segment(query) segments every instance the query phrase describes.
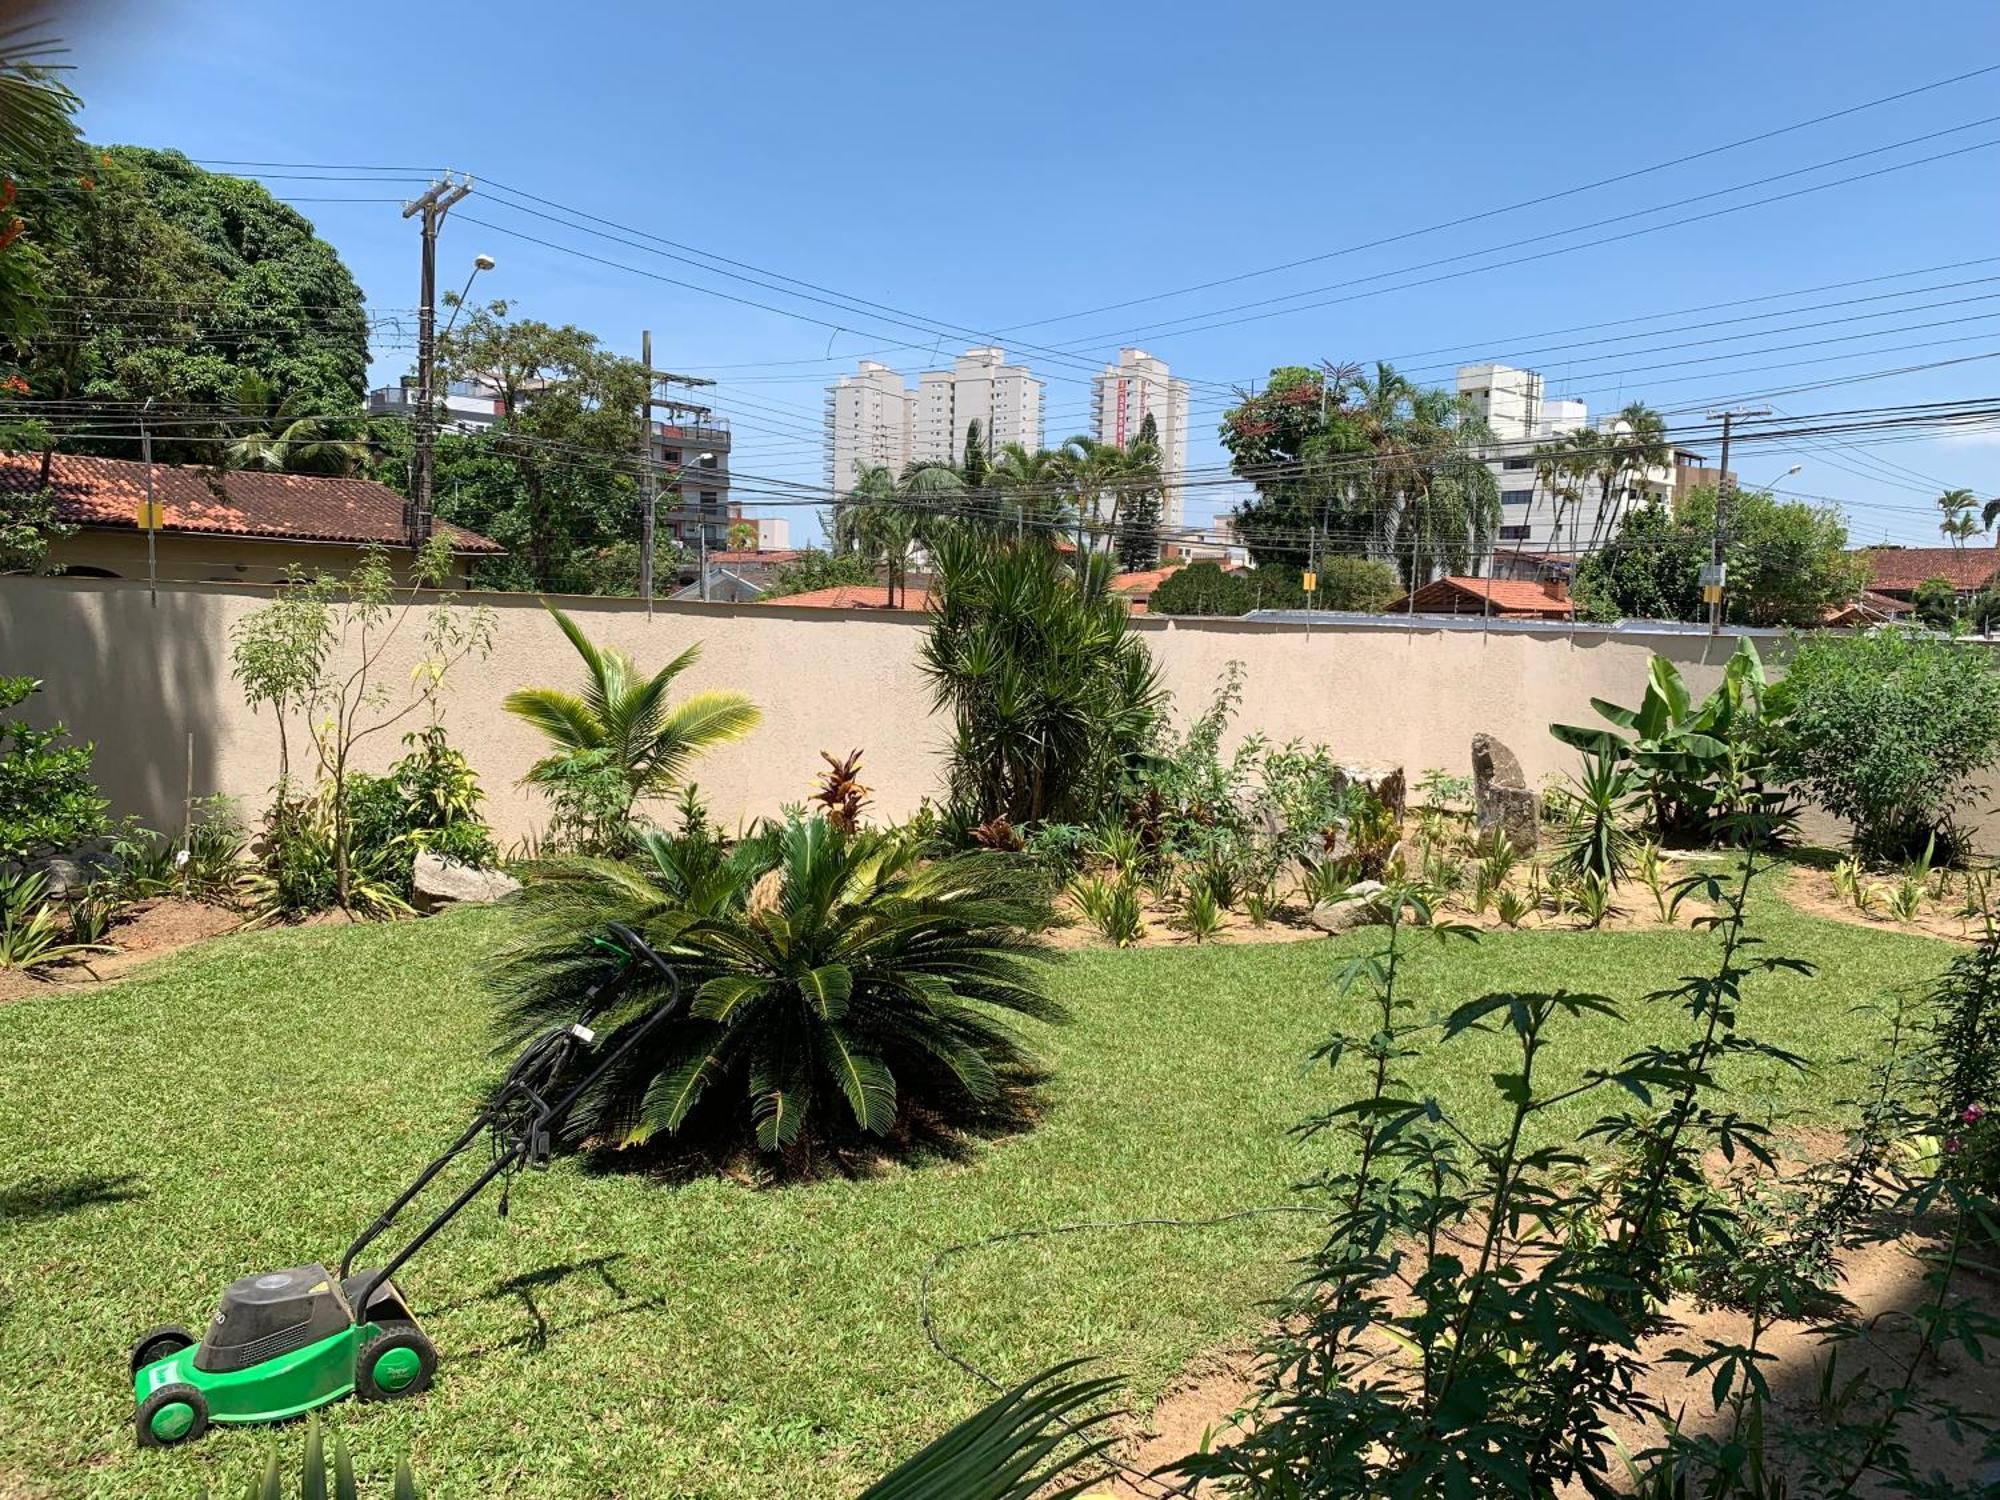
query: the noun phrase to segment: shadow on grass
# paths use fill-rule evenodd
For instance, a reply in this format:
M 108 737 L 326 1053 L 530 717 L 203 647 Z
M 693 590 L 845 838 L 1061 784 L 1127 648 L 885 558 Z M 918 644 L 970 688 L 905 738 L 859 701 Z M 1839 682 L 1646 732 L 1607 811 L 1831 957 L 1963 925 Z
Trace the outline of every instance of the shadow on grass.
M 512 1337 L 461 1352 L 449 1352 L 454 1362 L 472 1361 L 511 1351 L 541 1353 L 553 1338 L 668 1305 L 663 1295 L 634 1298 L 613 1272 L 617 1262 L 625 1259 L 622 1252 L 552 1265 L 501 1280 L 488 1292 L 439 1305 L 431 1311 L 442 1314 L 492 1302 L 517 1301 L 530 1321 L 530 1328 Z M 618 1300 L 618 1306 L 565 1323 L 551 1324 L 539 1305 L 537 1294 L 579 1276 L 593 1277 Z
M 148 1196 L 136 1174 L 127 1173 L 113 1176 L 91 1174 L 64 1180 L 33 1178 L 0 1188 L 0 1227 L 64 1215 L 101 1204 L 129 1202 Z

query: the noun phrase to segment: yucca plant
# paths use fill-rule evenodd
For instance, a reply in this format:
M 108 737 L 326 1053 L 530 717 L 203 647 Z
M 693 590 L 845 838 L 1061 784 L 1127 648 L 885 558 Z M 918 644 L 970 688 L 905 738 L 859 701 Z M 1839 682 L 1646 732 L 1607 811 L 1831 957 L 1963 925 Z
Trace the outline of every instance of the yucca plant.
M 1065 1379 L 1081 1362 L 1061 1364 L 1013 1388 L 932 1442 L 864 1492 L 856 1500 L 1056 1500 L 1071 1500 L 1097 1481 L 1089 1476 L 1051 1488 L 1110 1448 L 1112 1437 L 1098 1434 L 1112 1413 L 1083 1414 L 1117 1386 L 1116 1377 Z
M 921 864 L 912 842 L 871 830 L 845 836 L 820 817 L 768 822 L 731 850 L 714 839 L 645 832 L 630 863 L 579 857 L 532 866 L 520 903 L 525 940 L 502 958 L 494 979 L 511 1033 L 525 1035 L 574 1017 L 586 988 L 606 978 L 605 956 L 590 940 L 616 920 L 637 929 L 679 971 L 688 1005 L 579 1101 L 570 1137 L 633 1144 L 659 1138 L 775 1154 L 890 1136 L 918 1115 L 947 1126 L 988 1115 L 1034 1074 L 1034 1059 L 1010 1021 L 1064 1019 L 1043 984 L 1041 932 L 1052 919 L 1038 870 L 1028 861 L 977 851 Z M 659 983 L 637 985 L 602 1024 L 609 1046 L 665 999 Z
M 1080 877 L 1070 883 L 1069 894 L 1081 913 L 1106 940 L 1121 948 L 1137 941 L 1144 931 L 1137 882 L 1131 875 L 1121 874 L 1107 877 L 1098 875 Z
M 632 658 L 616 648 L 594 644 L 564 612 L 549 605 L 549 611 L 584 663 L 586 678 L 581 695 L 556 688 L 524 688 L 506 695 L 504 707 L 545 734 L 553 750 L 531 767 L 524 781 L 548 792 L 557 801 L 559 822 L 567 812 L 575 841 L 595 852 L 615 852 L 631 825 L 638 802 L 668 792 L 702 750 L 746 735 L 760 720 L 759 710 L 742 694 L 723 691 L 696 693 L 673 705 L 667 700 L 671 684 L 699 658 L 700 644 L 690 646 L 650 677 L 643 675 Z
M 1612 888 L 1625 876 L 1632 840 L 1627 824 L 1637 795 L 1634 772 L 1609 751 L 1586 754 L 1583 771 L 1572 783 L 1571 791 L 1577 807 L 1576 820 L 1562 838 L 1556 865 L 1567 877 L 1596 876 Z
M 1527 915 L 1536 910 L 1537 904 L 1521 893 L 1509 888 L 1502 888 L 1495 894 L 1494 901 L 1496 915 L 1503 924 L 1510 928 L 1518 928 Z
M 0 874 L 0 971 L 11 969 L 29 971 L 93 952 L 107 951 L 101 942 L 73 941 L 66 925 L 58 919 L 54 903 L 48 899 L 46 878 L 39 873 Z

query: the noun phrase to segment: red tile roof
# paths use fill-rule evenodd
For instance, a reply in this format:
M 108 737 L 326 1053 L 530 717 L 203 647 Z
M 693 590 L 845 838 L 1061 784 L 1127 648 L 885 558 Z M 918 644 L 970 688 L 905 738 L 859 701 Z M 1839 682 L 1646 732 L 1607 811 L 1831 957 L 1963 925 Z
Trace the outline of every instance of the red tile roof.
M 1179 568 L 1175 567 L 1161 567 L 1154 569 L 1119 573 L 1111 580 L 1111 587 L 1114 592 L 1133 595 L 1141 599 L 1147 598 L 1169 576 Z
M 1538 580 L 1493 579 L 1446 575 L 1385 606 L 1385 613 L 1413 612 L 1490 614 L 1501 618 L 1569 619 L 1573 607 L 1565 589 L 1560 584 Z
M 887 609 L 887 585 L 840 585 L 765 600 L 769 605 L 833 609 Z M 896 589 L 897 611 L 921 612 L 928 607 L 931 591 L 921 586 Z
M 153 467 L 154 494 L 162 508 L 162 530 L 273 539 L 405 545 L 402 496 L 375 481 L 252 471 L 221 472 L 157 463 Z M 51 490 L 59 519 L 76 526 L 137 529 L 137 505 L 146 497 L 147 465 L 137 461 L 57 454 L 51 461 Z M 0 491 L 27 492 L 40 487 L 40 454 L 0 453 Z M 505 550 L 497 543 L 465 529 L 439 522 L 456 552 L 497 554 Z
M 1908 593 L 1931 578 L 1943 577 L 1964 593 L 1984 588 L 2000 568 L 2000 550 L 1989 548 L 1913 547 L 1876 547 L 1859 550 L 1870 566 L 1869 586 L 1878 591 Z
M 1910 614 L 1912 607 L 1909 602 L 1872 591 L 1865 591 L 1856 599 L 1830 609 L 1824 617 L 1824 624 L 1839 626 L 1844 625 L 1871 624 L 1904 618 Z

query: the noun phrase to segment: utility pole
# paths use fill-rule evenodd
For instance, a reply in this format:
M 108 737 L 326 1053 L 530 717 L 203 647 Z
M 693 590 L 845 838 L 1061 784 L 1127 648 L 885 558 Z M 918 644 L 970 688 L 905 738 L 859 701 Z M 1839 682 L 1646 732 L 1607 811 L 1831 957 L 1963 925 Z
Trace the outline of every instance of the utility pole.
M 1723 593 L 1726 580 L 1725 551 L 1728 503 L 1731 486 L 1729 459 L 1733 423 L 1739 419 L 1771 415 L 1771 409 L 1736 409 L 1706 413 L 1706 420 L 1722 422 L 1720 461 L 1715 508 L 1711 565 L 1703 574 L 1702 583 L 1709 602 L 1711 636 L 1720 634 L 1723 612 Z
M 639 591 L 646 603 L 649 620 L 653 611 L 655 580 L 654 556 L 656 541 L 657 477 L 653 455 L 652 417 L 656 384 L 652 370 L 652 349 L 650 329 L 642 330 L 641 361 L 645 371 L 646 389 L 641 414 L 640 448 L 642 499 L 642 510 L 639 567 Z
M 161 520 L 155 494 L 155 475 L 148 418 L 154 399 L 150 396 L 143 402 L 140 418 L 143 457 L 146 471 L 146 494 L 144 504 L 144 522 L 147 540 L 147 563 L 150 607 L 157 609 L 156 535 Z
M 421 281 L 418 355 L 419 411 L 417 416 L 411 499 L 406 509 L 406 536 L 414 553 L 423 547 L 432 535 L 435 407 L 436 243 L 438 232 L 450 208 L 473 191 L 469 175 L 455 182 L 450 172 L 433 184 L 422 197 L 404 206 L 402 218 L 421 216 Z

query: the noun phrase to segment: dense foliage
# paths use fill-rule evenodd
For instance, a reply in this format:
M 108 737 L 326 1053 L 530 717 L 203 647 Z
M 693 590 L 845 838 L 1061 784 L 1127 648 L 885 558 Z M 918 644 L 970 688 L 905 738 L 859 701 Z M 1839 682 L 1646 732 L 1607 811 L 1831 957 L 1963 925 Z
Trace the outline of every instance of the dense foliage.
M 0 717 L 0 862 L 72 847 L 105 831 L 107 802 L 99 795 L 91 777 L 94 747 L 87 743 L 64 743 L 68 734 L 60 724 L 38 729 L 18 717 Z M 0 716 L 20 707 L 42 684 L 28 677 L 0 677 Z
M 347 790 L 354 846 L 362 859 L 380 855 L 380 874 L 406 899 L 411 893 L 413 865 L 418 852 L 428 852 L 456 863 L 478 867 L 492 864 L 499 856 L 491 832 L 478 813 L 484 797 L 468 759 L 448 742 L 442 723 L 405 736 L 406 753 L 381 776 L 352 773 Z
M 575 1015 L 585 988 L 606 978 L 606 955 L 589 941 L 613 920 L 629 924 L 672 962 L 681 977 L 688 1008 L 583 1098 L 573 1123 L 573 1137 L 630 1143 L 655 1138 L 777 1155 L 905 1137 L 918 1125 L 967 1125 L 997 1109 L 1032 1076 L 1031 1054 L 1006 1023 L 1012 1018 L 1061 1019 L 1041 980 L 1034 937 L 1049 918 L 1038 875 L 1021 860 L 975 852 L 922 863 L 913 842 L 878 832 L 841 833 L 823 819 L 792 816 L 727 847 L 698 816 L 678 833 L 644 832 L 629 863 L 574 858 L 538 866 L 522 897 L 527 936 L 495 978 L 510 1023 L 524 1034 Z M 665 998 L 658 983 L 640 986 L 610 1021 L 609 1046 Z
M 550 796 L 556 812 L 550 836 L 557 846 L 587 853 L 612 854 L 626 847 L 640 817 L 639 803 L 669 793 L 700 751 L 747 735 L 760 719 L 759 711 L 742 694 L 718 690 L 700 692 L 671 705 L 667 697 L 673 681 L 699 658 L 700 644 L 692 645 L 649 677 L 620 649 L 591 642 L 569 616 L 550 605 L 550 613 L 583 662 L 586 677 L 581 695 L 554 688 L 523 688 L 508 694 L 503 706 L 544 734 L 553 748 L 531 768 L 525 780 Z
M 1221 434 L 1236 473 L 1256 486 L 1258 496 L 1238 509 L 1235 524 L 1258 564 L 1298 570 L 1309 565 L 1321 540 L 1361 548 L 1393 562 L 1404 580 L 1430 577 L 1437 569 L 1463 573 L 1495 536 L 1501 512 L 1497 481 L 1477 453 L 1488 432 L 1469 406 L 1450 391 L 1418 386 L 1384 363 L 1370 375 L 1353 368 L 1278 367 L 1261 390 L 1224 413 Z
M 1580 616 L 1595 620 L 1629 619 L 1683 621 L 1698 619 L 1702 606 L 1698 570 L 1711 559 L 1711 543 L 1675 518 L 1666 506 L 1654 501 L 1628 511 L 1615 537 L 1605 547 L 1582 558 L 1576 566 L 1573 594 Z
M 1109 803 L 1152 731 L 1161 701 L 1156 669 L 1120 598 L 1111 591 L 1112 561 L 1103 554 L 1062 555 L 1044 535 L 1016 541 L 978 530 L 945 537 L 937 547 L 932 618 L 920 658 L 938 708 L 950 712 L 953 729 L 949 782 L 952 803 L 970 824 L 1006 819 L 1016 827 L 1049 819 L 1075 821 Z
M 366 374 L 368 323 L 360 290 L 332 247 L 316 235 L 310 222 L 255 182 L 204 171 L 178 152 L 133 147 L 83 148 L 21 173 L 16 210 L 25 228 L 9 251 L 44 290 L 43 314 L 0 357 L 13 359 L 36 397 L 138 402 L 147 398 L 215 422 L 164 426 L 154 445 L 156 457 L 175 462 L 222 462 L 246 374 L 258 377 L 291 403 L 291 412 L 319 418 L 357 417 Z M 108 436 L 70 438 L 65 446 L 136 457 L 137 439 L 124 427 Z
M 2000 674 L 1986 650 L 1908 630 L 1886 629 L 1862 636 L 1821 635 L 1806 639 L 1771 698 L 1785 725 L 1779 743 L 1780 763 L 1820 805 L 1851 823 L 1854 847 L 1864 858 L 1899 861 L 1921 854 L 1933 841 L 1940 858 L 1957 850 L 1963 841 L 1952 815 L 1977 795 L 1966 779 L 1988 768 L 2000 747 Z

